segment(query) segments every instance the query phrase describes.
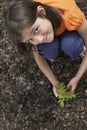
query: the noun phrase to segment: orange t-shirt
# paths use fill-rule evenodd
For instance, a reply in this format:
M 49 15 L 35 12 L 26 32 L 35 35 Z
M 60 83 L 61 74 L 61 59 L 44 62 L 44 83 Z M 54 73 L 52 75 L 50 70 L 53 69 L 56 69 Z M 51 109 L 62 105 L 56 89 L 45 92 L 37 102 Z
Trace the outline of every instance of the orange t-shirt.
M 41 2 L 43 4 L 49 5 L 53 7 L 58 8 L 60 11 L 62 20 L 61 25 L 58 29 L 56 33 L 56 35 L 58 35 L 62 34 L 65 30 L 66 29 L 70 31 L 79 29 L 82 25 L 84 23 L 85 17 L 83 13 L 76 4 L 74 0 L 36 0 L 34 1 Z

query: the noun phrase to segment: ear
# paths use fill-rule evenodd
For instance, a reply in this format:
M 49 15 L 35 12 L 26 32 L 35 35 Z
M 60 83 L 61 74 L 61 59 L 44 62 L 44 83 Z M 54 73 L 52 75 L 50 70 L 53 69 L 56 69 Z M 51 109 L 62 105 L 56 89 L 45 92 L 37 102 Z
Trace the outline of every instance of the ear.
M 42 15 L 45 16 L 46 16 L 46 12 L 44 8 L 42 7 L 44 6 L 39 5 L 37 8 L 37 13 Z

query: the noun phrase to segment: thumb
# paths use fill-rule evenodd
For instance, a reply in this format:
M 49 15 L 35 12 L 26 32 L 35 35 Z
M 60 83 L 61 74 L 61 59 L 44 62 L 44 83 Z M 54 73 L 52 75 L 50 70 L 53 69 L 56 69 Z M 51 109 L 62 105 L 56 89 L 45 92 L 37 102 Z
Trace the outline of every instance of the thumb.
M 70 81 L 67 86 L 68 90 L 69 89 L 72 87 Z
M 57 96 L 58 98 L 58 95 L 56 91 L 56 89 L 57 88 L 53 87 L 53 92 L 56 98 Z

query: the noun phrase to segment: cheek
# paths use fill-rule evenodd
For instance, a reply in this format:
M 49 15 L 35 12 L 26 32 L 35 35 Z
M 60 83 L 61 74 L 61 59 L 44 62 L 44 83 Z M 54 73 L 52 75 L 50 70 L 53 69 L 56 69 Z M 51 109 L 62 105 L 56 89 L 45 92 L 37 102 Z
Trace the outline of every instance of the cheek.
M 51 30 L 50 26 L 48 26 L 44 25 L 41 30 L 42 33 L 46 33 L 51 31 Z
M 53 32 L 53 28 L 51 24 L 52 23 L 42 23 L 44 24 L 40 26 L 40 33 L 46 33 L 51 32 L 49 33 Z
M 53 28 L 51 24 L 50 23 L 47 27 L 47 28 L 50 33 L 53 32 Z

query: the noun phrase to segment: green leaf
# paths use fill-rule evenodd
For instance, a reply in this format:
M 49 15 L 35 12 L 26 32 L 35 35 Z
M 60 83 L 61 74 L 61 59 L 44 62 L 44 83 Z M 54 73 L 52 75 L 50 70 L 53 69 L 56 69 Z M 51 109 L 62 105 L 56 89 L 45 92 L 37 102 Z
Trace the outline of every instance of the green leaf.
M 65 83 L 60 83 L 56 84 L 55 88 L 56 86 L 56 90 L 58 94 L 58 104 L 63 107 L 65 103 L 66 102 L 67 102 L 72 99 L 76 98 L 76 96 L 75 92 L 70 90 L 71 91 L 68 91 L 65 85 L 63 84 Z

